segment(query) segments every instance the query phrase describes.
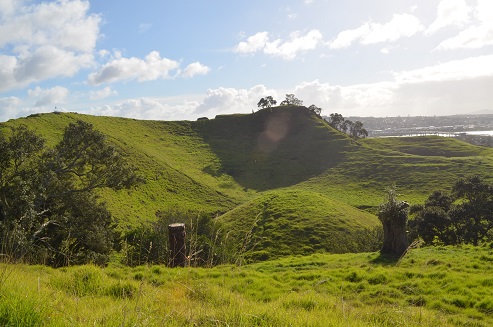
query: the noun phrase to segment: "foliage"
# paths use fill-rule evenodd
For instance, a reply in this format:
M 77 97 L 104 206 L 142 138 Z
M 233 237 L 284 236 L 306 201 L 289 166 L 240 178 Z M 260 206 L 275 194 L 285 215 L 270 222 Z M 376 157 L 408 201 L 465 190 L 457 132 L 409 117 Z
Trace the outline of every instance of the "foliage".
M 363 127 L 363 123 L 359 121 L 353 122 L 351 120 L 345 119 L 341 114 L 335 113 L 331 113 L 328 121 L 329 125 L 338 130 L 344 133 L 349 135 L 352 139 L 364 138 L 368 136 L 368 132 Z
M 270 96 L 266 96 L 268 97 L 261 98 L 257 104 L 258 107 L 261 108 L 269 108 L 276 105 L 277 103 L 277 101 L 272 98 L 274 97 Z
M 415 217 L 412 223 L 412 227 L 416 235 L 422 237 L 425 242 L 431 244 L 436 241 L 445 244 L 458 244 L 462 243 L 478 245 L 479 242 L 493 239 L 491 234 L 493 227 L 493 186 L 487 183 L 480 176 L 472 176 L 460 179 L 455 182 L 452 188 L 452 196 L 440 191 L 436 191 L 431 194 L 423 206 L 415 207 L 413 210 Z
M 316 105 L 313 104 L 309 106 L 308 109 L 314 113 L 319 116 L 321 115 L 322 108 L 316 106 Z
M 380 205 L 378 215 L 379 220 L 382 222 L 384 233 L 383 245 L 381 251 L 382 254 L 387 254 L 401 256 L 408 249 L 408 242 L 406 232 L 409 208 L 409 204 L 406 202 L 397 200 L 397 194 L 394 187 L 389 189 L 386 200 Z
M 296 98 L 294 94 L 286 94 L 285 100 L 284 100 L 279 104 L 282 106 L 301 106 L 303 105 L 303 101 L 297 98 Z
M 106 143 L 104 135 L 93 129 L 92 125 L 79 121 L 66 127 L 62 140 L 53 148 L 46 148 L 43 139 L 24 126 L 13 128 L 9 139 L 2 135 L 0 139 L 1 160 L 0 165 L 0 240 L 3 252 L 15 259 L 24 259 L 33 263 L 43 263 L 58 266 L 88 262 L 103 264 L 113 246 L 114 224 L 110 213 L 102 203 L 98 202 L 94 190 L 105 187 L 115 189 L 128 188 L 137 184 L 139 180 L 134 171 L 114 148 Z

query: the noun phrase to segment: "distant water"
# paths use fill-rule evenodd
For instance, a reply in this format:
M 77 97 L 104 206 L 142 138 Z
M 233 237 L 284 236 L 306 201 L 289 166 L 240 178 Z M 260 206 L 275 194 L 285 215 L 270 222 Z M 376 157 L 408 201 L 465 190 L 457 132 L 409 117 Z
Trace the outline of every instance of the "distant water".
M 466 131 L 468 132 L 464 132 L 468 135 L 486 135 L 493 136 L 493 131 Z
M 418 132 L 406 134 L 398 135 L 387 135 L 383 136 L 384 137 L 405 137 L 426 136 L 433 136 L 452 137 L 463 134 L 470 135 L 476 135 L 493 136 L 493 131 L 489 130 L 491 131 L 474 131 L 452 132 Z M 378 137 L 382 137 L 382 136 L 376 136 Z

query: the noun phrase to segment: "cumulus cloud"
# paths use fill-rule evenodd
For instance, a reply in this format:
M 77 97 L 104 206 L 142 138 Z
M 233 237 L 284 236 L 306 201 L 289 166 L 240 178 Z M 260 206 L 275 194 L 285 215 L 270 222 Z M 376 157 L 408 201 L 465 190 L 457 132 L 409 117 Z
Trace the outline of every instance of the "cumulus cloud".
M 392 20 L 384 24 L 368 22 L 355 29 L 351 29 L 340 32 L 336 38 L 328 44 L 331 49 L 338 49 L 347 48 L 357 41 L 364 45 L 388 42 L 393 42 L 403 37 L 410 37 L 423 30 L 424 27 L 416 16 L 408 14 L 394 14 Z
M 105 88 L 95 91 L 91 91 L 89 95 L 90 99 L 93 100 L 99 100 L 107 98 L 113 96 L 117 96 L 118 94 L 118 92 L 114 90 L 113 90 L 109 87 L 103 87 Z
M 137 80 L 138 82 L 151 81 L 163 79 L 171 79 L 177 77 L 191 78 L 197 75 L 205 75 L 210 71 L 210 67 L 204 65 L 199 62 L 190 63 L 182 72 L 179 71 L 180 63 L 173 60 L 161 57 L 159 51 L 152 51 L 143 59 L 135 57 L 128 58 L 122 57 L 119 52 L 114 53 L 112 60 L 105 64 L 97 71 L 90 74 L 88 79 L 90 84 L 97 85 L 121 81 L 132 80 Z
M 247 54 L 251 54 L 263 50 L 263 49 L 269 41 L 268 32 L 259 32 L 249 37 L 248 37 L 246 41 L 241 41 L 234 49 L 234 53 Z
M 46 80 L 51 78 L 72 76 L 82 68 L 89 67 L 93 61 L 92 53 L 95 47 L 99 33 L 100 15 L 88 14 L 89 6 L 88 1 L 71 0 L 34 4 L 23 1 L 17 1 L 3 0 L 0 5 L 2 12 L 2 19 L 0 23 L 0 48 L 4 54 L 0 56 L 0 66 L 4 69 L 0 71 L 1 86 L 0 91 L 2 91 L 25 86 L 33 82 Z
M 299 31 L 291 33 L 291 34 L 288 40 L 277 39 L 270 41 L 268 32 L 259 32 L 247 38 L 247 40 L 239 43 L 234 49 L 234 53 L 245 54 L 253 54 L 257 52 L 262 52 L 270 56 L 279 57 L 286 60 L 294 60 L 298 55 L 300 53 L 315 49 L 323 38 L 322 33 L 318 30 L 314 29 L 303 35 Z
M 20 98 L 12 96 L 8 97 L 0 98 L 0 121 L 4 121 L 15 118 L 28 116 L 28 115 L 37 113 L 52 112 L 53 108 L 47 108 L 42 106 L 38 107 L 26 106 Z
M 194 112 L 201 115 L 206 114 L 211 115 L 215 115 L 223 113 L 249 113 L 256 105 L 259 99 L 265 96 L 269 95 L 275 98 L 277 97 L 277 92 L 271 89 L 267 89 L 264 85 L 257 85 L 249 89 L 244 89 L 226 88 L 222 87 L 215 89 L 209 89 L 201 103 L 199 104 Z
M 65 87 L 58 86 L 51 88 L 47 89 L 43 89 L 39 86 L 35 88 L 28 90 L 28 97 L 37 99 L 34 107 L 40 107 L 48 105 L 56 104 L 60 104 L 64 103 L 69 93 L 68 89 L 64 88 Z
M 104 65 L 100 70 L 89 75 L 89 81 L 91 84 L 98 85 L 104 83 L 114 82 L 134 79 L 140 82 L 162 79 L 167 79 L 171 78 L 170 73 L 179 68 L 179 62 L 165 58 L 161 58 L 159 52 L 153 51 L 143 59 L 134 57 L 128 58 L 117 58 Z
M 199 62 L 196 62 L 189 64 L 181 74 L 181 76 L 188 78 L 190 78 L 196 75 L 205 75 L 211 71 L 210 67 L 204 65 Z

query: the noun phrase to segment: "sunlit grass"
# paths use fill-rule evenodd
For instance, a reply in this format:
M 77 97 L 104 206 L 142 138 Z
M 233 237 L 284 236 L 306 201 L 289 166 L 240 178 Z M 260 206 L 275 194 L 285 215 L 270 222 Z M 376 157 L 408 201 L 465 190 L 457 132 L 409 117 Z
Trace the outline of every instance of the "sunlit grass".
M 414 249 L 398 262 L 380 259 L 378 253 L 343 254 L 339 255 L 319 254 L 308 256 L 290 257 L 251 265 L 239 266 L 226 265 L 213 268 L 167 268 L 162 266 L 118 267 L 99 268 L 92 266 L 71 267 L 57 270 L 40 266 L 0 265 L 1 270 L 10 272 L 2 282 L 0 290 L 0 322 L 9 325 L 36 326 L 215 326 L 220 325 L 241 326 L 490 326 L 493 322 L 493 279 L 491 275 L 493 252 L 490 247 L 465 247 L 437 247 Z

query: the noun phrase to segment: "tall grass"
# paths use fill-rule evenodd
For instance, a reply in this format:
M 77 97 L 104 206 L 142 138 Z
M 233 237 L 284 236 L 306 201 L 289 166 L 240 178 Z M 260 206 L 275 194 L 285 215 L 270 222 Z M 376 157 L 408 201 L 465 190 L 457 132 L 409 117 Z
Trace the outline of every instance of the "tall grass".
M 155 265 L 128 267 L 111 266 L 106 268 L 87 266 L 65 268 L 57 270 L 40 266 L 2 265 L 12 272 L 4 281 L 0 293 L 0 324 L 14 326 L 287 326 L 487 326 L 493 325 L 493 278 L 489 277 L 493 261 L 493 252 L 490 247 L 440 247 L 412 249 L 399 263 L 378 260 L 378 253 L 343 254 L 338 255 L 318 254 L 302 257 L 291 257 L 249 265 L 225 265 L 212 268 L 179 268 L 173 269 Z

